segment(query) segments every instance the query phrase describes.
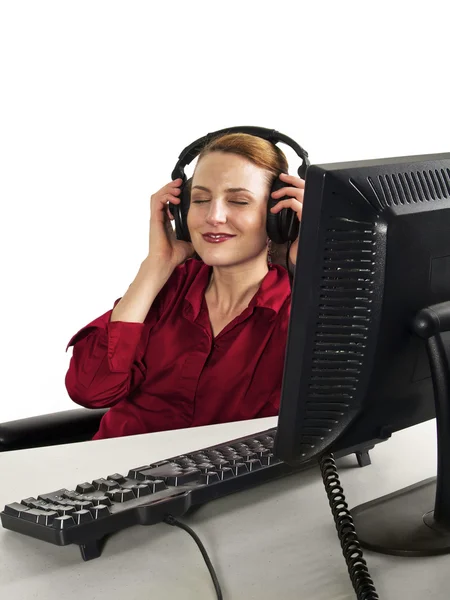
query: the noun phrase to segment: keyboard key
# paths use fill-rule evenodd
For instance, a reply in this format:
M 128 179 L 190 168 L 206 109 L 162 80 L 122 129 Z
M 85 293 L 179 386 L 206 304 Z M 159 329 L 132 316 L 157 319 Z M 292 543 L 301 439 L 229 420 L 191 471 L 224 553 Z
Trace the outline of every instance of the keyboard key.
M 94 520 L 94 518 L 92 514 L 89 510 L 85 509 L 83 509 L 72 513 L 71 516 L 73 518 L 76 525 L 80 525 L 84 523 L 89 522 Z
M 272 454 L 274 453 L 270 453 L 270 454 L 262 456 L 260 460 L 263 466 L 269 466 L 271 465 L 280 463 L 281 461 Z
M 42 525 L 48 526 L 53 524 L 54 519 L 60 516 L 56 511 L 45 511 L 37 509 L 31 509 L 28 511 L 21 514 L 22 518 L 29 521 Z
M 64 530 L 69 528 L 75 525 L 75 522 L 72 516 L 66 515 L 64 516 L 59 516 L 55 518 L 54 519 L 52 523 L 53 527 L 59 530 Z
M 38 499 L 41 500 L 47 501 L 54 504 L 63 504 L 65 499 L 64 496 L 68 491 L 67 489 L 61 489 L 51 493 L 42 494 L 38 496 Z
M 232 447 L 228 445 L 223 445 L 225 446 L 221 446 L 217 447 L 217 450 L 221 452 L 224 455 L 228 454 L 232 454 L 236 451 Z
M 119 488 L 119 484 L 115 481 L 109 480 L 102 478 L 93 481 L 92 484 L 95 488 L 96 490 L 103 491 L 108 491 L 112 489 Z
M 56 511 L 57 513 L 57 509 L 62 505 L 47 503 L 46 505 L 41 507 L 40 510 L 51 511 Z
M 237 443 L 232 445 L 232 448 L 234 448 L 234 450 L 240 454 L 243 452 L 247 452 L 250 450 L 248 446 L 245 444 L 241 443 Z
M 274 438 L 270 436 L 266 435 L 256 437 L 262 442 L 262 444 L 265 446 L 269 448 L 273 447 L 274 443 Z
M 120 484 L 124 482 L 125 481 L 125 477 L 122 475 L 118 473 L 114 473 L 116 474 L 110 475 L 107 478 L 107 479 L 113 481 L 114 481 Z
M 247 467 L 250 473 L 254 471 L 262 468 L 262 464 L 260 460 L 252 458 L 244 463 Z
M 215 469 L 219 469 L 223 467 L 231 465 L 229 461 L 222 458 L 223 459 L 214 459 L 211 461 L 213 466 Z
M 30 510 L 29 507 L 19 503 L 12 503 L 5 506 L 4 511 L 7 515 L 10 515 L 15 517 L 19 517 L 25 512 L 29 510 Z
M 210 457 L 206 455 L 202 455 L 202 456 L 199 455 L 194 458 L 194 459 L 197 466 L 201 464 L 210 463 L 211 459 Z
M 147 483 L 139 484 L 131 486 L 129 489 L 131 489 L 136 498 L 138 498 L 149 495 L 154 492 L 153 491 L 153 486 L 154 482 L 151 482 L 152 486 Z
M 247 440 L 247 445 L 251 448 L 259 448 L 262 444 L 260 440 L 254 439 L 251 439 Z
M 192 469 L 186 470 L 179 475 L 167 477 L 165 481 L 166 485 L 179 486 L 191 482 L 198 480 L 201 474 L 201 470 L 197 468 L 196 469 Z
M 214 470 L 214 465 L 210 462 L 204 462 L 196 464 L 196 468 L 200 470 L 202 473 L 206 472 L 210 470 Z
M 205 452 L 210 460 L 220 459 L 223 458 L 223 453 L 218 450 L 208 450 Z
M 128 475 L 129 478 L 136 479 L 138 478 L 138 474 L 142 471 L 146 470 L 150 468 L 150 465 L 145 465 L 140 467 L 134 468 L 129 470 Z
M 231 470 L 232 469 L 235 476 L 241 475 L 249 472 L 245 463 L 241 462 L 242 463 L 237 463 L 233 466 L 231 466 Z
M 256 458 L 256 454 L 254 452 L 250 452 L 246 451 L 244 452 L 242 452 L 241 455 L 244 460 L 244 462 L 246 462 L 252 459 Z
M 220 481 L 220 477 L 218 473 L 216 472 L 208 472 L 200 475 L 200 483 L 206 484 L 208 485 L 214 483 L 216 483 Z
M 77 511 L 84 510 L 86 510 L 93 506 L 93 502 L 91 501 L 84 501 L 80 500 L 82 501 L 76 501 L 75 503 L 75 507 Z
M 161 479 L 158 479 L 154 480 L 150 480 L 146 482 L 146 485 L 148 485 L 152 494 L 167 489 L 167 487 L 165 481 Z
M 162 460 L 155 463 L 153 463 L 149 466 L 152 468 L 155 468 L 166 465 L 173 464 L 173 461 L 166 460 Z
M 233 471 L 231 467 L 224 467 L 218 471 L 218 474 L 221 480 L 226 480 L 231 478 L 235 476 Z
M 41 510 L 46 510 L 48 503 L 42 500 L 38 500 L 31 502 L 29 505 L 30 508 L 33 508 Z
M 98 505 L 93 507 L 89 509 L 94 519 L 96 519 L 104 517 L 109 515 L 110 514 L 110 510 L 108 506 L 101 504 Z
M 88 482 L 84 482 L 86 483 L 78 484 L 76 487 L 76 492 L 77 492 L 81 494 L 88 494 L 94 491 L 95 491 L 95 487 L 90 483 Z
M 272 454 L 270 449 L 267 449 L 261 446 L 261 448 L 257 449 L 258 448 L 254 449 L 254 452 L 256 456 L 256 458 L 260 458 L 264 456 L 266 456 Z
M 231 466 L 233 466 L 244 462 L 244 458 L 241 456 L 236 455 L 234 456 L 227 457 L 227 459 Z
M 111 501 L 107 496 L 103 495 L 98 497 L 93 497 L 91 501 L 93 503 L 94 507 L 100 505 L 112 506 L 111 505 Z
M 120 503 L 135 499 L 135 495 L 131 489 L 122 489 L 118 490 L 111 490 L 106 493 L 109 498 L 115 502 L 119 502 Z
M 186 458 L 182 458 L 178 460 L 177 459 L 177 464 L 182 468 L 191 468 L 196 467 L 196 462 L 193 460 Z
M 56 505 L 55 506 L 55 510 L 60 516 L 69 515 L 77 510 L 74 506 Z
M 63 494 L 63 497 L 68 499 L 69 500 L 77 500 L 81 498 L 82 494 L 79 493 L 75 491 L 68 491 Z
M 161 479 L 165 479 L 168 477 L 175 477 L 183 474 L 183 470 L 177 464 L 172 462 L 167 464 L 142 470 L 137 475 L 136 479 L 141 480 Z
M 37 499 L 33 497 L 29 497 L 21 501 L 22 504 L 30 508 L 34 507 L 33 506 L 33 503 L 37 501 Z

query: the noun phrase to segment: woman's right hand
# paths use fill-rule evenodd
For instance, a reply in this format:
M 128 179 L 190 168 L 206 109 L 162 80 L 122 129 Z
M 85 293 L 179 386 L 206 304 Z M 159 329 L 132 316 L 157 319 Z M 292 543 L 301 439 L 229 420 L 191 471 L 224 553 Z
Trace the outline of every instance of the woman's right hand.
M 149 258 L 153 264 L 159 265 L 163 268 L 169 268 L 172 272 L 176 267 L 194 254 L 194 249 L 191 243 L 183 241 L 177 239 L 171 221 L 174 217 L 170 213 L 168 203 L 179 204 L 180 200 L 179 196 L 181 192 L 180 187 L 183 179 L 179 178 L 162 187 L 159 191 L 152 195 L 150 204 L 151 214 L 150 221 Z

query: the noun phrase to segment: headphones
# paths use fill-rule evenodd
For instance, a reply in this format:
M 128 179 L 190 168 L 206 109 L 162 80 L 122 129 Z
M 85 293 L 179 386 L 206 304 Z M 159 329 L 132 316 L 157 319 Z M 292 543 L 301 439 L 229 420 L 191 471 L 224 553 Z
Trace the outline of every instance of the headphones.
M 190 185 L 192 178 L 187 179 L 183 168 L 199 155 L 204 146 L 213 138 L 230 133 L 245 133 L 264 139 L 274 144 L 282 142 L 291 147 L 301 159 L 302 163 L 298 170 L 298 175 L 305 180 L 307 169 L 310 164 L 307 152 L 292 139 L 276 130 L 252 126 L 241 126 L 228 128 L 209 133 L 193 142 L 182 151 L 172 173 L 172 180 L 182 178 L 180 201 L 179 205 L 169 204 L 170 210 L 174 217 L 176 237 L 180 240 L 191 241 L 187 223 L 187 216 L 190 204 Z M 294 241 L 298 235 L 300 224 L 295 211 L 289 208 L 285 208 L 275 215 L 269 210 L 280 201 L 288 198 L 288 195 L 278 199 L 271 198 L 272 193 L 286 186 L 277 176 L 270 191 L 267 210 L 267 223 L 266 228 L 269 239 L 278 244 Z

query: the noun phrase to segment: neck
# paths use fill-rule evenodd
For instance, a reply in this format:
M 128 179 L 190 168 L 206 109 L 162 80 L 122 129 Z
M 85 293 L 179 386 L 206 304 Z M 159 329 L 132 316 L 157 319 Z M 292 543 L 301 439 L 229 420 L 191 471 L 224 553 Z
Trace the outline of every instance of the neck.
M 268 272 L 268 267 L 265 255 L 263 258 L 240 265 L 234 265 L 231 267 L 214 267 L 208 287 L 205 293 L 209 305 L 214 307 L 217 311 L 223 315 L 230 315 L 238 311 L 242 311 L 249 303 L 259 288 L 262 281 Z

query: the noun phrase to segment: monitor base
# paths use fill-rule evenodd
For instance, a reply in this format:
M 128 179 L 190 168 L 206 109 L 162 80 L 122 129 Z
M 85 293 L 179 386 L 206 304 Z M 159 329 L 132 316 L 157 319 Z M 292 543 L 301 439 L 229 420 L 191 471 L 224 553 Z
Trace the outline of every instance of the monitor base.
M 351 511 L 359 541 L 364 548 L 385 554 L 404 556 L 426 556 L 450 553 L 450 528 L 434 520 L 434 508 L 436 493 L 436 476 L 385 496 L 355 507 Z

